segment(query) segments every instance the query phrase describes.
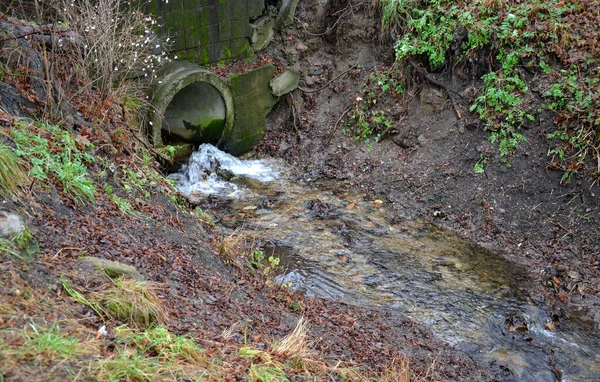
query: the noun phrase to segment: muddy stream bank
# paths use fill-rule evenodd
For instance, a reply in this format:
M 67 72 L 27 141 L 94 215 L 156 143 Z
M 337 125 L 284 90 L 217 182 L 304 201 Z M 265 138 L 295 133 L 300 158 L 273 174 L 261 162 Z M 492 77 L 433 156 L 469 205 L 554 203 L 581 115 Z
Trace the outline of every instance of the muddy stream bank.
M 200 204 L 210 200 L 221 207 L 219 213 L 228 217 L 223 223 L 233 229 L 241 228 L 267 242 L 263 249 L 266 255 L 281 258 L 281 271 L 277 279 L 309 295 L 345 302 L 356 306 L 395 310 L 428 327 L 440 339 L 484 364 L 506 368 L 506 380 L 523 381 L 594 381 L 600 373 L 600 339 L 594 329 L 579 324 L 576 318 L 560 321 L 535 303 L 529 295 L 527 270 L 460 238 L 453 233 L 421 221 L 398 221 L 390 205 L 379 200 L 367 201 L 344 183 L 303 178 L 296 170 L 276 160 L 241 161 L 204 144 L 181 172 L 173 175 L 182 191 Z

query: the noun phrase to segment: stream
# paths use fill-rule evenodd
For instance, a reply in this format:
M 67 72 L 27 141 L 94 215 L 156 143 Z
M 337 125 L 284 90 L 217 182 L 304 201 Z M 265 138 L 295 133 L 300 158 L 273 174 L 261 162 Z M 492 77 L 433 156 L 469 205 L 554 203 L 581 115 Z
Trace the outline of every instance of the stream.
M 281 259 L 281 272 L 277 278 L 282 283 L 292 282 L 293 288 L 309 295 L 345 302 L 349 304 L 395 310 L 426 327 L 448 344 L 487 364 L 501 365 L 507 372 L 506 381 L 600 381 L 600 338 L 597 331 L 573 319 L 559 322 L 530 298 L 526 290 L 531 279 L 526 270 L 445 230 L 424 222 L 399 220 L 392 205 L 378 200 L 368 200 L 341 182 L 303 179 L 296 170 L 277 160 L 240 160 L 204 143 L 178 173 L 172 175 L 181 191 L 192 199 L 220 198 L 240 228 L 271 243 L 264 248 L 267 256 L 274 255 Z

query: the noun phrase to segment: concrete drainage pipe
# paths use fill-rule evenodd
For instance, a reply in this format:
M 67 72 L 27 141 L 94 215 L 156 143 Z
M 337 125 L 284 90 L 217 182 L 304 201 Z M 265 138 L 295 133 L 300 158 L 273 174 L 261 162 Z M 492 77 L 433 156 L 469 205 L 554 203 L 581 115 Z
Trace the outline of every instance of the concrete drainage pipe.
M 176 61 L 168 64 L 159 70 L 152 89 L 150 98 L 152 106 L 148 116 L 148 128 L 153 144 L 158 147 L 172 141 L 198 143 L 211 143 L 222 147 L 231 133 L 234 119 L 233 100 L 230 90 L 224 82 L 213 73 L 195 64 L 184 61 Z

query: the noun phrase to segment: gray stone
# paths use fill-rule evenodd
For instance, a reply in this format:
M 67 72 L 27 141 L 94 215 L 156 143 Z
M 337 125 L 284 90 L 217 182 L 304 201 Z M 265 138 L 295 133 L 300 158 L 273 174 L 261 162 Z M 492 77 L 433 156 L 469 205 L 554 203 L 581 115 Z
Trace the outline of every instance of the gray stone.
M 263 186 L 262 182 L 256 179 L 252 178 L 242 175 L 238 175 L 231 179 L 230 178 L 230 182 L 238 185 L 247 187 L 251 189 L 258 190 L 262 190 Z
M 0 237 L 4 237 L 15 236 L 25 230 L 25 226 L 20 217 L 16 214 L 5 211 L 0 211 Z
M 82 257 L 78 259 L 84 264 L 90 264 L 97 270 L 105 272 L 109 277 L 117 277 L 125 275 L 132 277 L 138 280 L 142 280 L 144 279 L 140 272 L 134 267 L 129 265 L 124 264 L 114 261 L 93 257 Z
M 270 81 L 270 86 L 274 95 L 279 97 L 280 96 L 288 93 L 294 90 L 298 87 L 300 78 L 300 74 L 296 71 L 288 69 L 281 74 Z
M 283 0 L 282 4 L 275 20 L 275 30 L 279 31 L 290 26 L 293 22 L 296 10 L 299 0 Z
M 258 19 L 255 23 L 251 24 L 252 31 L 251 40 L 252 45 L 253 49 L 257 52 L 261 50 L 265 49 L 275 36 L 275 32 L 274 27 L 275 21 L 273 17 L 267 16 L 263 16 Z

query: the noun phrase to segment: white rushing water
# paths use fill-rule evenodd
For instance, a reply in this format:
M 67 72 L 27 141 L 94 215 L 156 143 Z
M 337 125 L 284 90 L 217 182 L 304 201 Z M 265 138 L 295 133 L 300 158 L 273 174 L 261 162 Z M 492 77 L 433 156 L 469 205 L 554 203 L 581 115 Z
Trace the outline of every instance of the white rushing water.
M 179 172 L 170 175 L 169 178 L 176 181 L 178 189 L 184 194 L 188 196 L 193 194 L 216 195 L 232 197 L 239 197 L 243 192 L 237 184 L 223 179 L 219 174 L 219 170 L 231 171 L 238 179 L 242 177 L 249 178 L 262 182 L 270 182 L 278 178 L 279 172 L 270 167 L 266 160 L 241 160 L 216 148 L 209 144 L 202 144 L 197 151 L 192 154 L 187 164 L 182 167 Z

